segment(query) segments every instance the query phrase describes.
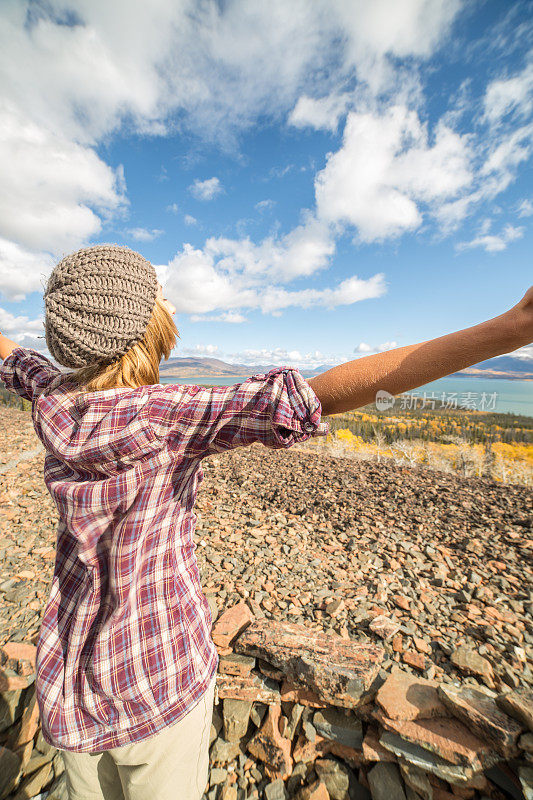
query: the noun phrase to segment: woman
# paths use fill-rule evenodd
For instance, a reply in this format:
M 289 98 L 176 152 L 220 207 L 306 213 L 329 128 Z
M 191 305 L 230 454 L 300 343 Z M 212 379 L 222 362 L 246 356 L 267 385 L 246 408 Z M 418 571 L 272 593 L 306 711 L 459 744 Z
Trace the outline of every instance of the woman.
M 1 378 L 8 389 L 31 401 L 34 427 L 46 450 L 44 479 L 59 512 L 55 571 L 37 645 L 36 689 L 44 739 L 62 751 L 71 800 L 176 800 L 198 800 L 207 786 L 209 736 L 218 655 L 210 636 L 212 617 L 201 587 L 194 550 L 195 500 L 203 476 L 202 458 L 255 442 L 279 449 L 328 432 L 328 424 L 320 418 L 373 403 L 379 389 L 397 395 L 484 360 L 519 348 L 533 341 L 533 286 L 512 309 L 481 324 L 431 340 L 348 362 L 306 381 L 295 367 L 281 366 L 226 388 L 158 384 L 160 359 L 169 357 L 179 335 L 171 316 L 176 310 L 163 296 L 152 264 L 124 246 L 96 245 L 65 257 L 51 273 L 45 294 L 47 346 L 55 360 L 72 371 L 63 373 L 42 355 L 0 336 Z

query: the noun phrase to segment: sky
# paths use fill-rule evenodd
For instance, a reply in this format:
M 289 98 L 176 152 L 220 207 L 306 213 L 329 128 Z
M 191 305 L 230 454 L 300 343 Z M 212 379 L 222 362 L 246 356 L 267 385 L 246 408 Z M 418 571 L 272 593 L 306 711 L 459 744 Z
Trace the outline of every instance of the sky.
M 519 301 L 532 281 L 533 3 L 502 0 L 278 0 L 113 0 L 2 0 L 0 14 L 0 332 L 49 356 L 45 343 L 43 293 L 52 268 L 65 254 L 95 243 L 125 244 L 153 262 L 167 298 L 174 304 L 180 337 L 172 356 L 216 357 L 230 363 L 287 365 L 309 370 L 441 336 L 501 315 Z M 533 359 L 532 345 L 513 351 L 514 356 Z

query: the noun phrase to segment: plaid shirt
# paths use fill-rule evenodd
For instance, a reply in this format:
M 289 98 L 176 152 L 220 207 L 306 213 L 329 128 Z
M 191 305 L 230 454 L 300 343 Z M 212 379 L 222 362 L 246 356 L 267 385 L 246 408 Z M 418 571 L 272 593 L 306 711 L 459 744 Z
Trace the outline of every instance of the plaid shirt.
M 218 654 L 211 638 L 212 617 L 200 583 L 193 538 L 196 521 L 193 506 L 203 476 L 202 458 L 256 442 L 273 449 L 287 448 L 314 435 L 327 435 L 329 423 L 321 421 L 321 405 L 315 393 L 296 368 L 281 366 L 228 387 L 201 388 L 195 385 L 154 385 L 128 389 L 112 389 L 76 395 L 69 380 L 47 358 L 32 349 L 16 347 L 0 366 L 0 377 L 7 388 L 32 402 L 33 425 L 46 450 L 43 479 L 58 508 L 57 551 L 53 580 L 37 643 L 36 688 L 44 740 L 62 750 L 95 752 L 143 740 L 184 717 L 202 698 L 218 666 Z

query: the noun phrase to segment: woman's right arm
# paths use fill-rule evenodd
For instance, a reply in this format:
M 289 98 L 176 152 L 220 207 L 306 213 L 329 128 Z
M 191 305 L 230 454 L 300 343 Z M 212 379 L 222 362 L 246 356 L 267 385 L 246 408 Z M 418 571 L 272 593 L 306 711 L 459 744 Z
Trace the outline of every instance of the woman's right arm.
M 533 342 L 533 287 L 531 287 L 519 303 L 504 313 L 480 324 L 427 341 L 360 358 L 340 365 L 307 380 L 321 403 L 323 416 L 345 412 L 375 402 L 377 390 L 385 390 L 393 396 L 408 391 L 490 358 L 507 353 Z

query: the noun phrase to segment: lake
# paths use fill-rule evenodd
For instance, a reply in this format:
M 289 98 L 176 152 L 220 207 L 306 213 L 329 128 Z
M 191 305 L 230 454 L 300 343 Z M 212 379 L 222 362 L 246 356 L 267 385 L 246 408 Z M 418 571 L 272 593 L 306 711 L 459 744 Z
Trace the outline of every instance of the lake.
M 405 393 L 412 396 L 404 399 L 395 398 L 394 408 L 400 409 L 405 401 L 414 403 L 414 397 L 417 396 L 422 399 L 426 392 L 426 407 L 431 408 L 430 397 L 435 400 L 434 407 L 438 408 L 445 404 L 450 405 L 455 398 L 457 409 L 468 407 L 477 410 L 533 416 L 533 381 L 478 378 L 470 377 L 463 378 L 445 377 Z M 162 384 L 183 384 L 218 386 L 228 386 L 245 381 L 245 377 L 223 377 L 222 378 L 202 377 L 191 379 L 159 378 Z M 418 400 L 419 408 L 422 401 Z

